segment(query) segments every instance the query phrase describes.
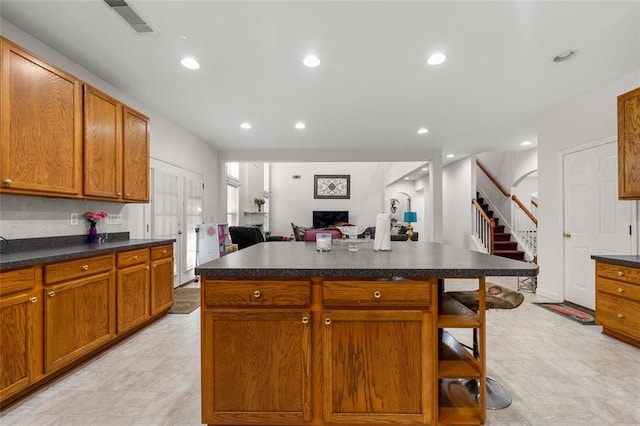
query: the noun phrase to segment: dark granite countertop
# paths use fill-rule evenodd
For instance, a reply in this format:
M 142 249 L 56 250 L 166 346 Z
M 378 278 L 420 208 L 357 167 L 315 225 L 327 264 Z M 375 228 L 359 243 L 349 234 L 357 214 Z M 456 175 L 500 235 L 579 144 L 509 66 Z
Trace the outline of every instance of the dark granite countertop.
M 173 243 L 175 239 L 128 239 L 128 232 L 125 238 L 110 238 L 106 243 L 90 244 L 72 237 L 65 238 L 61 237 L 29 239 L 21 240 L 10 240 L 8 244 L 17 247 L 14 251 L 5 249 L 0 255 L 0 271 L 2 271 L 41 264 L 56 262 L 119 252 L 141 248 L 151 247 L 164 244 Z
M 640 268 L 640 255 L 592 255 L 591 258 L 592 259 L 608 263 L 624 266 L 635 267 Z
M 382 277 L 467 277 L 490 276 L 530 276 L 538 274 L 538 265 L 504 258 L 443 244 L 423 242 L 391 242 L 391 252 L 373 252 L 373 244 L 360 244 L 357 252 L 349 252 L 345 245 L 334 245 L 331 251 L 321 253 L 315 251 L 315 242 L 267 242 L 252 246 L 196 267 L 196 274 L 202 275 L 224 277 L 257 276 L 307 276 Z

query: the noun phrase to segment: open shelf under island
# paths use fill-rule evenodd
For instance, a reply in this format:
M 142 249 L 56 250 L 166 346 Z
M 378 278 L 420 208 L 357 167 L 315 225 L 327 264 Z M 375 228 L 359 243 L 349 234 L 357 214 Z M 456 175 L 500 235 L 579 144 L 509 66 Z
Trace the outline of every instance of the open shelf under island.
M 374 252 L 371 245 L 364 245 L 356 252 L 349 252 L 346 247 L 338 246 L 327 252 L 315 252 L 315 243 L 260 243 L 198 267 L 195 272 L 201 276 L 202 354 L 202 422 L 211 425 L 258 424 L 267 425 L 336 424 L 485 424 L 485 395 L 476 402 L 458 379 L 477 378 L 483 390 L 485 382 L 485 306 L 484 293 L 486 276 L 534 276 L 539 271 L 537 265 L 512 260 L 436 243 L 396 242 L 390 252 Z M 444 278 L 467 278 L 476 280 L 480 296 L 480 310 L 474 313 L 443 294 Z M 475 359 L 445 328 L 478 328 L 479 358 Z

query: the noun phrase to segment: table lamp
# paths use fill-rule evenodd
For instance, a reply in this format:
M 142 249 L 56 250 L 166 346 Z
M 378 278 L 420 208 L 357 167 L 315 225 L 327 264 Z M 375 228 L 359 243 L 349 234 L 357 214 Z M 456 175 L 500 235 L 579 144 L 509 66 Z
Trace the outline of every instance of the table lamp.
M 408 211 L 404 213 L 404 221 L 408 223 L 407 228 L 406 235 L 407 233 L 407 241 L 412 241 L 413 232 L 413 228 L 411 224 L 413 222 L 417 222 L 417 213 L 415 212 Z

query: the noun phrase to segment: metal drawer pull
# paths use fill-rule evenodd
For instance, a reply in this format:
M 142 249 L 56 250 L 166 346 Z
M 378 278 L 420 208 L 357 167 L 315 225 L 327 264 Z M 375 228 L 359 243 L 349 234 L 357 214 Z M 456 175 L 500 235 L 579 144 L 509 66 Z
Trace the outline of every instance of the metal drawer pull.
M 161 252 L 164 254 L 168 253 L 167 252 L 167 250 L 165 249 Z
M 619 293 L 623 293 L 624 291 L 624 289 L 619 287 L 618 290 Z
M 624 314 L 620 313 L 619 312 L 617 316 L 619 319 L 623 319 L 625 317 Z
M 10 186 L 12 183 L 12 179 L 7 178 L 7 179 L 4 180 L 4 184 L 7 186 Z
M 330 325 L 332 321 L 331 322 L 331 318 L 327 317 L 324 321 L 326 325 Z
M 56 295 L 55 291 L 49 291 L 48 294 L 50 297 L 54 297 Z
M 157 264 L 153 264 L 153 268 L 157 268 Z
M 302 318 L 302 323 L 304 324 L 308 324 L 309 320 L 309 318 L 305 316 L 305 317 Z
M 254 291 L 253 295 L 256 299 L 257 298 L 261 297 L 261 292 L 259 290 L 255 290 L 257 291 Z
M 134 255 L 133 258 L 133 260 L 137 260 L 138 259 L 138 255 Z
M 149 271 L 151 269 L 149 268 L 151 267 L 147 266 L 146 265 L 145 270 Z M 155 265 L 154 266 L 155 268 Z
M 621 271 L 618 271 L 617 273 L 618 277 L 621 277 L 625 274 Z
M 89 270 L 89 266 L 88 265 L 84 265 L 83 264 L 82 269 L 85 271 Z
M 36 303 L 38 299 L 36 298 L 38 297 L 33 296 L 35 297 L 32 297 L 29 299 L 31 303 Z
M 374 298 L 379 299 L 381 296 L 381 292 L 379 291 L 375 291 L 373 295 L 374 295 Z

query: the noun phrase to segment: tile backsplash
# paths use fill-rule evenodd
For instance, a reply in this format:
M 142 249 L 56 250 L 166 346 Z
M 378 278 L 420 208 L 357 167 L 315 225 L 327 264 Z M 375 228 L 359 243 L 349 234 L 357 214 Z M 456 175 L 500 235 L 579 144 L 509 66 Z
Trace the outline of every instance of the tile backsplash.
M 88 211 L 104 211 L 111 215 L 121 215 L 122 219 L 121 223 L 116 224 L 101 220 L 97 226 L 99 233 L 112 232 L 124 232 L 129 231 L 128 214 L 128 205 L 121 203 L 87 200 L 80 200 L 4 194 L 0 194 L 0 235 L 8 240 L 26 238 L 47 237 L 69 235 L 84 235 L 88 233 L 89 223 L 84 217 L 84 213 Z M 77 225 L 71 225 L 71 213 L 77 214 Z

